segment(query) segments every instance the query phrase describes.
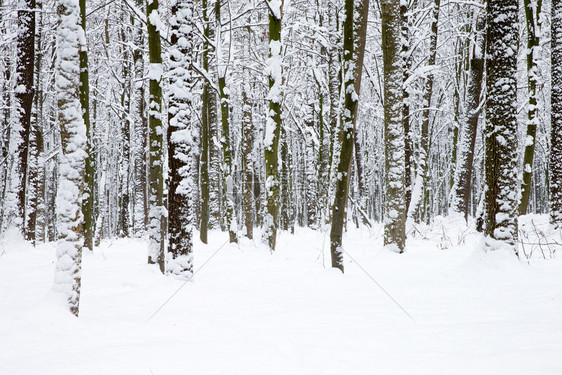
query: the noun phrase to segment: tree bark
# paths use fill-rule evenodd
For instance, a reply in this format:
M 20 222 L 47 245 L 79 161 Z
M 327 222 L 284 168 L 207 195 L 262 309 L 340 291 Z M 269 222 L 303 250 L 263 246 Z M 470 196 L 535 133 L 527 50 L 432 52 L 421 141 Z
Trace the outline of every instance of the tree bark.
M 233 151 L 231 145 L 230 128 L 229 90 L 227 87 L 226 77 L 228 64 L 224 67 L 225 61 L 220 61 L 221 55 L 220 51 L 221 49 L 221 18 L 220 14 L 221 6 L 220 1 L 217 0 L 215 10 L 217 25 L 217 41 L 218 82 L 221 114 L 222 136 L 220 141 L 223 153 L 222 170 L 224 190 L 226 194 L 224 201 L 225 205 L 225 213 L 227 228 L 229 235 L 229 241 L 233 243 L 237 242 L 237 227 L 235 214 L 233 184 L 234 184 L 233 167 Z
M 551 33 L 552 39 L 551 68 L 552 88 L 551 103 L 552 107 L 551 114 L 551 146 L 549 162 L 550 217 L 550 221 L 557 230 L 562 229 L 562 0 L 553 0 L 551 11 Z
M 282 66 L 281 22 L 283 9 L 283 0 L 279 1 L 267 0 L 269 8 L 269 57 L 266 63 L 266 71 L 269 76 L 269 92 L 268 96 L 269 104 L 269 109 L 266 121 L 266 127 L 264 145 L 266 181 L 267 214 L 264 221 L 264 235 L 271 251 L 275 250 L 279 217 L 280 189 L 278 157 L 280 136 L 282 124 L 281 114 L 282 86 L 283 77 Z
M 56 289 L 66 294 L 71 312 L 78 317 L 79 310 L 81 279 L 81 265 L 83 241 L 83 227 L 82 200 L 84 185 L 84 170 L 86 155 L 86 128 L 81 115 L 80 92 L 80 61 L 79 50 L 84 37 L 83 29 L 80 24 L 80 9 L 78 0 L 58 1 L 57 10 L 59 21 L 57 32 L 57 76 L 56 83 L 58 119 L 60 127 L 62 152 L 60 156 L 59 181 L 56 202 L 58 221 L 58 234 L 56 272 L 55 281 Z
M 416 222 L 428 221 L 427 202 L 428 177 L 430 149 L 430 132 L 431 100 L 433 95 L 434 73 L 430 72 L 425 82 L 423 102 L 425 106 L 422 113 L 421 137 L 420 144 L 419 157 L 417 161 L 417 168 L 416 177 L 412 193 L 408 216 L 412 217 Z M 431 69 L 435 69 L 436 58 L 437 54 L 438 27 L 440 4 L 440 0 L 434 0 L 432 12 L 432 18 L 430 44 L 430 54 L 427 66 Z
M 158 10 L 159 4 L 158 0 L 150 0 L 146 2 L 147 18 L 147 29 L 149 53 L 149 140 L 149 218 L 148 222 L 149 234 L 149 264 L 158 264 L 162 273 L 165 271 L 164 254 L 165 245 L 166 211 L 164 206 L 163 153 L 162 104 L 162 89 L 161 85 L 162 69 L 161 43 L 159 25 L 152 24 L 154 19 L 160 19 Z
M 349 189 L 351 161 L 353 156 L 353 152 L 357 109 L 360 91 L 360 83 L 365 42 L 360 39 L 365 37 L 367 33 L 357 32 L 354 23 L 356 13 L 358 15 L 357 22 L 366 25 L 368 18 L 368 1 L 364 0 L 356 8 L 354 0 L 345 0 L 345 18 L 343 26 L 343 44 L 344 96 L 345 94 L 342 119 L 342 129 L 343 133 L 340 157 L 337 169 L 337 177 L 334 204 L 332 210 L 332 223 L 330 237 L 332 267 L 337 268 L 344 272 L 342 238 L 344 222 L 346 217 L 345 213 Z M 362 30 L 363 26 L 359 26 L 358 30 Z
M 487 43 L 486 74 L 487 80 L 485 150 L 486 154 L 485 165 L 485 180 L 486 186 L 485 201 L 484 232 L 487 237 L 486 245 L 488 249 L 507 247 L 517 253 L 517 219 L 518 197 L 516 186 L 519 186 L 517 175 L 517 151 L 518 147 L 517 136 L 518 129 L 517 118 L 517 81 L 516 77 L 517 65 L 516 60 L 517 50 L 518 0 L 496 0 L 487 2 Z
M 200 171 L 201 210 L 200 221 L 200 238 L 203 243 L 208 244 L 208 235 L 210 211 L 210 195 L 209 191 L 210 185 L 209 177 L 210 157 L 210 130 L 209 118 L 210 98 L 210 94 L 211 88 L 207 80 L 203 78 L 202 96 L 201 133 L 201 148 Z M 210 33 L 208 10 L 208 0 L 203 0 L 201 6 L 204 25 L 203 31 L 204 35 L 202 57 L 202 69 L 207 73 L 209 69 L 209 50 L 210 46 L 208 41 Z
M 405 184 L 404 129 L 402 121 L 403 71 L 400 53 L 401 48 L 400 37 L 401 29 L 400 0 L 382 0 L 381 5 L 384 83 L 385 163 L 385 189 L 386 193 L 384 219 L 384 245 L 402 254 L 405 248 L 406 235 L 405 230 L 406 217 Z
M 20 144 L 17 150 L 17 161 L 19 169 L 17 178 L 20 182 L 17 194 L 17 213 L 19 217 L 21 230 L 26 239 L 30 240 L 30 231 L 26 228 L 27 220 L 26 199 L 28 187 L 28 162 L 31 126 L 31 118 L 33 102 L 35 92 L 34 83 L 35 53 L 35 25 L 36 21 L 35 16 L 36 5 L 35 0 L 25 0 L 21 3 L 25 8 L 18 10 L 17 58 L 16 69 L 16 86 L 15 99 L 19 124 L 20 128 L 19 132 Z
M 471 193 L 474 152 L 476 140 L 479 117 L 483 106 L 481 100 L 482 83 L 484 70 L 484 58 L 483 54 L 485 46 L 485 38 L 478 35 L 484 30 L 485 22 L 482 20 L 477 23 L 476 37 L 474 42 L 472 55 L 470 62 L 466 104 L 466 112 L 464 116 L 465 122 L 463 126 L 459 148 L 457 165 L 455 169 L 451 200 L 451 207 L 452 211 L 464 214 L 465 219 L 468 220 Z
M 82 110 L 82 116 L 86 127 L 87 137 L 87 142 L 86 149 L 87 155 L 85 163 L 85 185 L 84 187 L 85 193 L 83 205 L 84 223 L 84 233 L 85 247 L 93 252 L 93 237 L 95 230 L 95 221 L 93 208 L 94 194 L 95 174 L 93 162 L 94 158 L 93 151 L 93 138 L 94 130 L 91 126 L 89 111 L 89 80 L 88 57 L 86 38 L 84 44 L 80 50 L 80 99 Z M 84 31 L 84 36 L 86 31 L 86 0 L 79 0 L 81 26 Z
M 539 68 L 537 62 L 537 56 L 539 48 L 540 37 L 539 32 L 541 26 L 539 22 L 542 6 L 542 0 L 536 0 L 536 10 L 534 10 L 530 0 L 524 0 L 524 4 L 526 20 L 527 40 L 526 60 L 527 66 L 528 99 L 527 118 L 527 129 L 525 143 L 525 149 L 523 157 L 523 179 L 521 189 L 521 201 L 519 205 L 519 215 L 526 215 L 528 207 L 531 189 L 531 182 L 536 140 L 535 141 L 537 125 L 539 121 L 538 117 L 537 98 L 537 84 L 539 77 Z
M 193 250 L 194 202 L 195 195 L 193 190 L 197 180 L 193 178 L 195 165 L 193 131 L 191 121 L 191 86 L 193 81 L 191 56 L 193 52 L 193 32 L 192 28 L 193 4 L 192 0 L 174 0 L 171 5 L 171 37 L 170 60 L 170 89 L 169 108 L 168 149 L 169 178 L 168 191 L 168 246 L 167 273 L 186 279 L 193 274 L 192 254 Z

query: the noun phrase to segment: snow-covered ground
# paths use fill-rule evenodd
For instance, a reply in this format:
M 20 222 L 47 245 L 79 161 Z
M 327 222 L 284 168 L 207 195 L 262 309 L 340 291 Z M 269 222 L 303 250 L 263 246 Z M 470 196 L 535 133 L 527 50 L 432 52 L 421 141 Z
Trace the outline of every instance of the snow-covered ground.
M 345 237 L 345 275 L 329 268 L 329 242 L 324 232 L 298 228 L 295 235 L 281 233 L 274 255 L 256 241 L 242 240 L 240 246 L 226 245 L 187 283 L 160 275 L 156 267 L 146 265 L 147 247 L 143 240 L 129 239 L 104 242 L 93 254 L 84 254 L 81 314 L 78 320 L 68 313 L 60 296 L 52 290 L 54 267 L 54 245 L 48 244 L 34 248 L 8 234 L 0 243 L 0 375 L 25 374 L 57 375 L 226 374 L 380 374 L 495 374 L 562 374 L 562 260 L 544 259 L 537 245 L 531 262 L 517 260 L 514 255 L 500 252 L 483 254 L 477 234 L 445 218 L 428 227 L 415 228 L 416 238 L 409 238 L 407 254 L 397 254 L 382 248 L 382 227 L 353 229 Z M 195 263 L 197 270 L 227 239 L 227 233 L 212 232 L 209 246 L 196 242 Z M 529 234 L 527 249 L 531 251 L 535 229 L 529 218 L 522 229 Z M 413 320 L 383 292 L 359 265 L 397 301 Z M 151 319 L 150 318 L 181 285 L 177 294 Z M 545 228 L 545 218 L 535 217 L 539 228 Z M 547 258 L 555 247 L 545 244 Z

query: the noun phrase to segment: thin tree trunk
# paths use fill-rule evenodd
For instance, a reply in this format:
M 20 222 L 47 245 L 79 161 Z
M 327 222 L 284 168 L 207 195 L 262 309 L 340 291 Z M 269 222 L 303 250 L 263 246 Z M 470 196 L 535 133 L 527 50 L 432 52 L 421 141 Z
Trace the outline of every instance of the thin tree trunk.
M 210 128 L 209 119 L 210 97 L 210 86 L 207 80 L 203 79 L 202 96 L 201 135 L 200 183 L 201 199 L 200 232 L 200 238 L 203 243 L 208 244 L 208 234 L 210 210 L 209 176 L 210 158 Z M 202 69 L 207 73 L 209 69 L 209 50 L 210 46 L 208 41 L 210 34 L 209 18 L 208 13 L 208 0 L 202 0 L 202 7 L 204 34 L 202 57 Z
M 484 28 L 484 19 L 477 22 L 476 39 L 473 46 L 472 56 L 470 60 L 470 67 L 466 103 L 465 124 L 464 122 L 459 146 L 458 159 L 458 163 L 455 169 L 454 180 L 450 202 L 452 211 L 464 214 L 465 219 L 468 220 L 469 210 L 469 206 L 471 194 L 474 151 L 476 140 L 478 123 L 482 107 L 481 98 L 482 84 L 484 69 L 484 58 L 483 54 L 485 46 L 485 38 L 478 35 Z
M 267 0 L 269 8 L 269 57 L 267 63 L 266 71 L 269 76 L 269 91 L 267 99 L 269 100 L 269 109 L 267 118 L 264 143 L 266 182 L 267 213 L 264 223 L 264 235 L 271 251 L 275 250 L 279 217 L 280 191 L 278 156 L 280 136 L 282 124 L 281 113 L 282 87 L 281 89 L 283 78 L 282 63 L 281 21 L 283 9 L 283 0 L 279 1 Z
M 43 130 L 43 91 L 41 82 L 42 74 L 41 74 L 43 58 L 42 44 L 43 22 L 43 18 L 40 11 L 36 29 L 36 44 L 35 73 L 35 91 L 34 102 L 35 108 L 33 124 L 33 138 L 32 147 L 33 151 L 29 154 L 33 161 L 33 167 L 29 173 L 29 183 L 33 190 L 33 194 L 29 199 L 29 217 L 27 226 L 29 234 L 29 240 L 35 245 L 37 241 L 45 242 L 45 203 L 44 199 L 45 187 L 44 149 Z M 36 3 L 38 10 L 42 10 L 42 1 Z
M 34 94 L 35 94 L 34 81 L 35 55 L 35 11 L 36 5 L 35 0 L 24 0 L 22 3 L 23 9 L 18 10 L 18 20 L 16 78 L 16 90 L 15 95 L 16 101 L 17 115 L 20 128 L 19 133 L 20 142 L 17 152 L 17 163 L 19 170 L 16 178 L 19 182 L 19 188 L 17 192 L 17 212 L 20 222 L 20 228 L 26 239 L 30 240 L 30 234 L 26 226 L 27 222 L 26 199 L 28 187 L 28 162 L 31 126 L 31 118 Z
M 85 247 L 93 252 L 93 237 L 95 229 L 94 227 L 95 221 L 93 209 L 93 201 L 95 174 L 93 163 L 93 138 L 94 130 L 91 126 L 89 112 L 89 79 L 88 60 L 87 45 L 84 45 L 80 52 L 80 99 L 82 110 L 82 116 L 86 127 L 87 137 L 87 142 L 86 149 L 87 155 L 85 163 L 85 187 L 84 185 L 85 194 L 83 204 L 84 224 L 83 222 Z M 81 25 L 85 34 L 86 26 L 86 0 L 79 0 Z
M 552 41 L 551 68 L 552 88 L 551 103 L 552 107 L 551 114 L 551 146 L 549 162 L 550 217 L 550 221 L 554 226 L 558 230 L 562 229 L 562 0 L 553 0 L 551 11 L 551 31 Z
M 250 101 L 249 94 L 251 90 L 250 85 L 250 72 L 245 66 L 243 69 L 242 96 L 242 130 L 243 144 L 242 148 L 243 178 L 244 187 L 243 185 L 242 207 L 247 238 L 253 239 L 253 200 L 254 188 L 253 184 L 254 170 L 254 164 L 252 155 L 254 140 L 254 131 L 252 111 L 252 104 Z M 248 27 L 247 41 L 243 41 L 243 57 L 245 63 L 249 62 L 251 44 L 251 29 Z M 247 23 L 250 24 L 250 18 Z
M 140 26 L 135 24 L 135 17 L 131 16 L 131 23 L 135 28 L 133 39 L 133 55 L 134 83 L 131 88 L 131 115 L 133 123 L 133 131 L 134 147 L 133 152 L 134 174 L 135 186 L 133 187 L 134 197 L 134 215 L 135 219 L 133 223 L 135 234 L 141 230 L 147 230 L 148 220 L 147 173 L 147 128 L 148 130 L 147 117 L 145 111 L 145 87 L 143 78 L 144 74 L 144 66 L 143 51 L 144 45 L 143 30 Z M 143 5 L 143 0 L 137 0 L 136 5 L 140 10 Z
M 118 234 L 122 237 L 129 237 L 129 225 L 130 183 L 130 176 L 131 164 L 130 159 L 131 139 L 130 135 L 131 131 L 130 111 L 131 107 L 131 81 L 132 77 L 128 49 L 124 48 L 121 52 L 123 56 L 122 71 L 123 78 L 121 89 L 121 106 L 122 114 L 120 119 L 121 123 L 121 161 L 120 166 L 121 170 L 120 175 L 120 189 L 119 193 L 120 207 L 118 228 L 119 228 Z M 124 47 L 126 41 L 125 30 L 121 27 L 120 34 L 121 41 Z
M 425 82 L 423 103 L 424 102 L 425 107 L 422 113 L 421 138 L 419 156 L 417 163 L 417 169 L 416 177 L 412 193 L 411 204 L 409 207 L 408 215 L 418 222 L 428 218 L 427 208 L 425 199 L 428 182 L 428 178 L 430 143 L 430 133 L 431 101 L 433 93 L 434 77 L 434 73 L 430 72 Z M 437 54 L 438 27 L 440 4 L 440 0 L 434 0 L 432 12 L 432 19 L 430 45 L 430 54 L 427 66 L 431 69 L 435 69 L 436 58 Z
M 153 21 L 160 18 L 158 10 L 159 6 L 158 0 L 151 0 L 146 2 L 147 16 L 147 29 L 149 52 L 149 169 L 149 236 L 150 240 L 148 264 L 158 264 L 162 273 L 165 271 L 165 265 L 164 254 L 165 244 L 166 214 L 164 205 L 163 154 L 162 105 L 162 89 L 161 85 L 162 71 L 162 64 L 160 31 Z
M 217 52 L 218 74 L 218 84 L 220 103 L 222 132 L 221 143 L 223 155 L 222 168 L 221 168 L 224 180 L 224 190 L 226 194 L 225 201 L 225 212 L 227 228 L 229 235 L 229 239 L 231 243 L 237 242 L 237 227 L 235 214 L 234 199 L 233 161 L 233 151 L 231 146 L 230 129 L 229 89 L 227 87 L 226 78 L 228 63 L 226 66 L 224 61 L 220 61 L 221 57 L 221 11 L 221 3 L 217 0 L 215 10 L 217 25 Z
M 403 72 L 400 53 L 401 47 L 400 39 L 401 29 L 400 0 L 382 0 L 381 5 L 383 62 L 384 82 L 385 162 L 385 189 L 386 193 L 384 219 L 384 245 L 400 253 L 404 251 L 406 238 L 405 228 L 406 216 L 405 188 L 404 127 L 402 121 Z
M 525 143 L 525 149 L 523 159 L 523 179 L 521 189 L 521 201 L 519 205 L 519 214 L 524 216 L 527 212 L 531 188 L 531 181 L 536 140 L 535 139 L 537 126 L 539 122 L 538 116 L 537 99 L 537 84 L 539 77 L 539 68 L 537 62 L 537 55 L 539 52 L 539 47 L 540 37 L 539 33 L 540 27 L 539 21 L 542 7 L 542 0 L 537 0 L 535 10 L 530 0 L 524 0 L 524 5 L 526 18 L 527 40 L 526 60 L 527 64 L 528 99 L 527 118 L 527 129 Z
M 368 1 L 364 0 L 356 7 L 354 0 L 345 0 L 345 20 L 343 26 L 343 46 L 344 92 L 345 96 L 344 103 L 344 109 L 342 117 L 342 129 L 343 133 L 340 158 L 337 169 L 338 178 L 336 184 L 335 197 L 332 212 L 332 223 L 330 235 L 332 266 L 344 272 L 342 238 L 344 222 L 346 217 L 345 213 L 349 189 L 351 166 L 353 151 L 358 102 L 360 91 L 360 83 L 365 42 L 361 39 L 366 37 L 366 33 L 356 31 L 366 28 L 368 17 Z M 356 13 L 357 17 L 358 27 L 354 23 Z
M 413 147 L 410 132 L 410 109 L 409 92 L 405 85 L 402 89 L 403 100 L 402 103 L 402 119 L 404 131 L 404 148 L 405 170 L 405 185 L 404 189 L 405 193 L 406 211 L 408 211 L 410 205 L 412 193 L 412 149 Z M 409 1 L 402 1 L 400 5 L 401 27 L 401 36 L 402 40 L 401 55 L 404 64 L 403 75 L 403 82 L 406 82 L 410 76 L 410 72 L 412 63 L 410 40 L 411 26 L 409 11 Z

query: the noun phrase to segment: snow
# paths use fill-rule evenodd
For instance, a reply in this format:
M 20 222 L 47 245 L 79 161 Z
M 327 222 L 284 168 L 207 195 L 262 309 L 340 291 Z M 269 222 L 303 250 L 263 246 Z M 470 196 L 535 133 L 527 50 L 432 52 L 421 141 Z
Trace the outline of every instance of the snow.
M 60 294 L 52 292 L 55 246 L 49 243 L 33 248 L 11 232 L 0 240 L 0 371 L 2 375 L 177 374 L 187 371 L 196 374 L 433 374 L 562 374 L 562 314 L 562 260 L 533 260 L 529 265 L 508 252 L 482 252 L 481 236 L 462 225 L 462 218 L 437 220 L 431 227 L 419 226 L 417 234 L 408 240 L 406 253 L 398 254 L 382 247 L 382 224 L 370 229 L 353 229 L 344 238 L 345 275 L 330 268 L 329 239 L 325 232 L 296 228 L 296 236 L 281 232 L 273 255 L 266 246 L 243 238 L 239 246 L 227 243 L 228 233 L 211 232 L 208 246 L 195 240 L 195 277 L 190 283 L 161 275 L 156 265 L 146 265 L 147 243 L 137 238 L 106 241 L 92 253 L 84 252 L 80 319 L 73 318 Z M 351 260 L 350 255 L 413 317 L 413 321 Z M 544 230 L 548 217 L 536 217 L 536 226 Z M 176 295 L 149 319 L 175 291 Z M 521 228 L 533 232 L 530 221 Z
M 281 19 L 282 13 L 281 15 L 283 4 L 283 0 L 268 0 L 270 10 L 275 18 L 280 19 Z
M 163 69 L 162 64 L 158 63 L 150 63 L 148 69 L 148 75 L 150 80 L 154 80 L 159 82 L 161 80 L 163 73 Z
M 159 13 L 157 9 L 153 9 L 148 18 L 151 24 L 155 27 L 157 31 L 163 33 L 165 29 L 166 31 L 166 26 L 162 21 L 160 17 Z

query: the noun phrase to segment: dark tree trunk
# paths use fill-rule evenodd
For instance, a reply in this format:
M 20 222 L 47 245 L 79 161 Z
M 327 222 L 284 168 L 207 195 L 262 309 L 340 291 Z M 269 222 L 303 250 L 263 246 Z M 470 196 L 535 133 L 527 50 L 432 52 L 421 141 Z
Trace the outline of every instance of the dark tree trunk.
M 17 151 L 18 165 L 19 169 L 17 178 L 20 182 L 19 190 L 17 193 L 18 215 L 21 221 L 21 226 L 22 232 L 28 240 L 31 240 L 31 235 L 26 226 L 27 222 L 26 202 L 28 178 L 28 161 L 31 126 L 31 118 L 33 102 L 35 92 L 34 83 L 35 53 L 35 11 L 36 5 L 35 0 L 25 0 L 22 4 L 25 8 L 18 10 L 17 62 L 16 67 L 17 76 L 15 97 L 16 101 L 17 114 L 19 121 L 21 143 Z
M 404 125 L 402 121 L 403 71 L 400 54 L 401 48 L 400 37 L 401 27 L 400 0 L 383 0 L 381 4 L 383 61 L 384 80 L 385 164 L 385 193 L 386 191 L 384 218 L 385 225 L 384 232 L 384 245 L 400 253 L 404 251 L 406 239 L 405 227 L 406 217 L 405 187 L 404 132 Z
M 340 158 L 337 169 L 337 176 L 335 196 L 332 212 L 332 223 L 330 237 L 332 267 L 337 268 L 344 272 L 342 239 L 343 229 L 346 216 L 346 207 L 349 190 L 351 163 L 353 154 L 357 108 L 360 91 L 360 82 L 365 42 L 361 40 L 367 35 L 363 31 L 368 19 L 368 1 L 364 0 L 356 7 L 354 0 L 345 0 L 345 18 L 343 29 L 344 86 L 345 99 L 342 120 L 343 130 Z M 354 23 L 355 17 L 357 11 L 359 25 L 357 29 Z
M 516 57 L 517 53 L 518 0 L 496 0 L 487 2 L 487 48 L 486 68 L 487 86 L 486 107 L 485 173 L 486 191 L 485 195 L 484 232 L 488 238 L 487 247 L 493 250 L 503 245 L 517 251 L 517 218 L 518 198 L 517 189 L 519 182 L 517 175 L 518 144 L 517 139 L 518 126 L 517 119 L 517 81 L 516 77 L 517 65 Z
M 149 122 L 149 172 L 148 176 L 149 186 L 149 218 L 148 222 L 150 242 L 148 264 L 158 264 L 161 271 L 165 272 L 165 261 L 164 257 L 166 221 L 164 207 L 163 142 L 162 119 L 162 89 L 161 84 L 162 64 L 160 32 L 150 20 L 150 14 L 158 11 L 159 5 L 158 0 L 149 0 L 146 5 L 147 19 L 147 29 L 149 52 Z
M 523 180 L 521 190 L 521 201 L 519 207 L 519 214 L 524 216 L 527 212 L 531 190 L 531 182 L 536 140 L 536 132 L 539 121 L 537 103 L 537 85 L 539 78 L 539 68 L 537 62 L 537 55 L 539 52 L 539 34 L 537 29 L 541 26 L 539 22 L 542 6 L 542 0 L 537 0 L 535 4 L 531 5 L 531 0 L 524 0 L 524 7 L 526 18 L 527 40 L 526 60 L 527 64 L 528 102 L 527 117 L 527 130 L 525 142 L 525 149 L 523 157 Z
M 549 164 L 550 213 L 551 222 L 555 228 L 562 229 L 562 0 L 552 0 L 552 29 L 551 33 L 552 37 L 551 46 L 552 44 L 551 65 L 552 89 L 551 101 L 552 105 L 551 116 L 551 146 Z

